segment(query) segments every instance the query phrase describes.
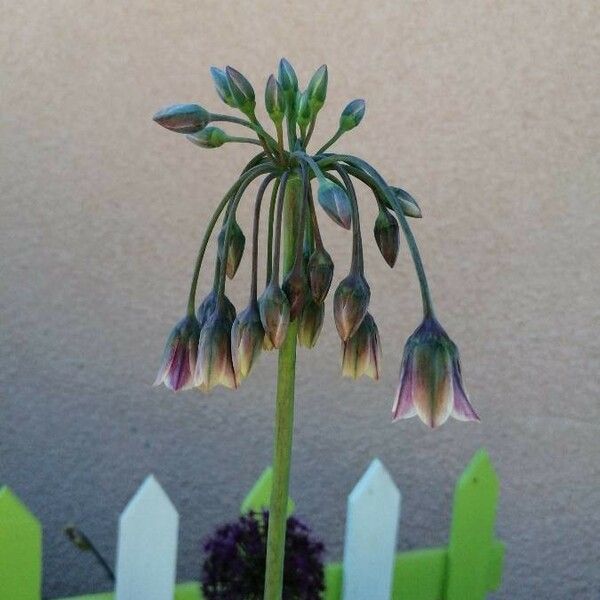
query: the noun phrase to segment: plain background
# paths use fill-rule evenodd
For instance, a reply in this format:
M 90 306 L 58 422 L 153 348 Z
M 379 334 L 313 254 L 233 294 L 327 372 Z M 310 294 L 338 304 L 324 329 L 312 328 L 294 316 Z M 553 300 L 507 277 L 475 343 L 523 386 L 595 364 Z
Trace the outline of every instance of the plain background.
M 176 395 L 151 386 L 167 332 L 183 314 L 195 253 L 209 214 L 253 151 L 246 146 L 204 151 L 151 123 L 152 113 L 165 104 L 194 101 L 226 113 L 211 85 L 209 66 L 233 64 L 254 82 L 258 97 L 281 55 L 292 60 L 304 85 L 315 68 L 326 61 L 330 70 L 329 97 L 313 139 L 319 144 L 334 131 L 341 108 L 353 97 L 368 99 L 364 122 L 335 147 L 364 156 L 391 182 L 405 186 L 420 202 L 425 219 L 411 222 L 420 244 L 440 319 L 461 349 L 465 381 L 483 424 L 449 423 L 434 433 L 415 420 L 391 424 L 390 410 L 403 343 L 419 322 L 419 295 L 406 247 L 392 272 L 380 258 L 372 240 L 373 203 L 361 188 L 368 275 L 384 350 L 383 377 L 378 383 L 340 378 L 339 344 L 330 312 L 316 350 L 299 352 L 297 407 L 292 490 L 299 511 L 327 543 L 329 559 L 340 559 L 346 496 L 371 459 L 379 456 L 405 494 L 398 548 L 402 550 L 446 543 L 454 481 L 480 446 L 488 448 L 502 481 L 497 533 L 508 545 L 503 586 L 494 598 L 521 600 L 597 599 L 600 594 L 600 428 L 599 424 L 600 226 L 600 6 L 595 2 L 356 2 L 122 2 L 58 1 L 2 3 L 1 178 L 0 481 L 7 482 L 44 523 L 45 593 L 49 598 L 107 588 L 99 569 L 65 541 L 60 530 L 67 521 L 79 524 L 113 562 L 118 514 L 148 472 L 154 472 L 182 514 L 178 579 L 198 578 L 202 556 L 199 542 L 219 523 L 235 516 L 241 499 L 270 459 L 275 357 L 267 354 L 237 394 L 220 389 L 207 396 L 192 392 Z M 326 245 L 336 259 L 338 281 L 348 269 L 350 236 L 322 217 Z M 230 291 L 239 309 L 246 303 L 248 255 Z M 251 202 L 240 210 L 242 225 L 248 227 Z M 202 272 L 201 293 L 207 292 L 211 266 Z

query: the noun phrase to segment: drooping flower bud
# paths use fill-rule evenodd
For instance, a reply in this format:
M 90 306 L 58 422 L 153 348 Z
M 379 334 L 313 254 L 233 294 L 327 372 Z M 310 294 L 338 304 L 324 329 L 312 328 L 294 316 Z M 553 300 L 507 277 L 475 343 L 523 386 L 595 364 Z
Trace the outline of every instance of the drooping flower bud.
M 342 375 L 350 378 L 357 379 L 363 375 L 366 375 L 375 380 L 379 379 L 381 360 L 381 349 L 378 329 L 372 316 L 367 312 L 361 324 L 354 335 L 353 335 L 346 341 L 342 343 Z
M 189 134 L 185 137 L 191 142 L 199 147 L 211 149 L 220 147 L 228 141 L 229 137 L 221 128 L 213 126 L 209 126 L 194 134 Z
M 197 353 L 200 328 L 196 316 L 188 315 L 179 322 L 168 337 L 162 361 L 154 383 L 155 387 L 162 383 L 171 390 L 178 391 L 192 387 L 197 358 Z
M 250 305 L 239 314 L 234 322 L 232 329 L 232 347 L 234 367 L 240 381 L 247 377 L 255 361 L 261 353 L 263 342 L 265 335 L 260 316 L 257 303 L 253 301 Z
M 217 292 L 213 289 L 203 300 L 198 307 L 196 314 L 200 329 L 202 329 L 216 308 L 217 302 Z M 227 296 L 224 296 L 223 300 L 224 308 L 224 313 L 227 318 L 232 324 L 236 317 L 236 310 L 234 306 Z
M 230 90 L 237 108 L 247 115 L 254 114 L 254 110 L 256 105 L 254 89 L 248 80 L 237 70 L 227 65 L 226 70 L 226 75 Z
M 365 101 L 361 99 L 355 99 L 348 104 L 343 111 L 340 117 L 339 128 L 341 131 L 346 132 L 354 128 L 360 124 L 365 112 Z
M 285 94 L 293 99 L 298 89 L 298 80 L 295 72 L 292 66 L 287 59 L 283 58 L 279 61 L 278 76 L 278 80 Z
M 405 216 L 416 218 L 421 218 L 422 214 L 421 210 L 417 202 L 409 193 L 402 189 L 394 186 L 389 186 L 391 190 L 399 201 L 402 211 Z M 385 196 L 381 195 L 380 198 L 388 209 L 393 210 L 393 208 L 388 200 Z
M 311 298 L 305 304 L 301 314 L 298 326 L 298 341 L 300 345 L 306 348 L 311 348 L 315 345 L 320 333 L 323 324 L 325 307 L 324 303 L 318 304 Z
M 306 91 L 299 94 L 297 101 L 297 106 L 296 110 L 297 118 L 297 122 L 300 127 L 304 128 L 308 126 L 310 122 L 311 118 L 311 108 L 309 104 L 308 97 Z
M 313 299 L 318 305 L 323 303 L 329 291 L 334 271 L 334 264 L 329 254 L 323 247 L 315 249 L 309 259 L 308 266 L 309 281 Z
M 399 226 L 397 221 L 394 216 L 383 207 L 380 207 L 378 216 L 376 219 L 374 227 L 374 234 L 377 245 L 383 257 L 391 268 L 395 265 L 399 250 Z
M 235 217 L 231 226 L 231 232 L 229 240 L 229 245 L 227 254 L 226 271 L 228 278 L 233 279 L 236 273 L 242 258 L 245 246 L 245 236 Z M 227 224 L 225 224 L 219 233 L 218 240 L 219 256 L 222 261 L 224 252 L 223 248 L 225 243 Z
M 351 272 L 345 279 L 340 282 L 335 292 L 334 299 L 334 318 L 338 332 L 343 342 L 346 341 L 356 332 L 362 321 L 367 311 L 370 299 L 370 289 L 363 275 L 357 272 Z
M 237 388 L 238 382 L 233 365 L 231 349 L 231 330 L 232 324 L 224 309 L 216 309 L 208 319 L 205 325 L 201 330 L 198 345 L 198 353 L 194 381 L 195 386 L 206 392 L 219 384 L 231 389 Z
M 195 104 L 175 104 L 164 108 L 160 110 L 154 115 L 153 120 L 160 125 L 174 132 L 186 134 L 197 132 L 203 129 L 210 121 L 210 113 L 199 105 Z
M 217 92 L 222 101 L 231 107 L 236 108 L 237 106 L 230 89 L 226 73 L 223 70 L 216 67 L 211 67 L 210 72 Z
M 282 285 L 282 289 L 287 297 L 289 302 L 290 310 L 290 320 L 295 320 L 300 314 L 305 302 L 309 295 L 309 288 L 305 272 L 303 268 L 293 268 L 285 277 Z
M 400 380 L 392 412 L 394 421 L 418 415 L 423 422 L 432 428 L 442 425 L 450 416 L 462 421 L 480 421 L 470 402 L 463 386 L 458 349 L 438 322 L 434 317 L 426 317 L 421 324 L 409 338 L 406 343 L 400 373 Z
M 266 336 L 270 341 L 274 348 L 280 348 L 285 338 L 290 319 L 290 306 L 286 295 L 283 291 L 280 286 L 275 283 L 271 282 L 265 289 L 258 301 L 261 320 Z
M 351 205 L 347 194 L 344 189 L 335 183 L 328 179 L 323 179 L 319 182 L 318 195 L 318 200 L 320 204 L 329 216 L 339 225 L 346 229 L 350 229 L 351 223 Z
M 284 117 L 286 104 L 283 90 L 280 84 L 273 75 L 270 75 L 267 81 L 265 92 L 265 107 L 269 116 L 274 123 L 281 123 Z
M 313 114 L 315 116 L 324 104 L 326 98 L 328 81 L 328 73 L 326 65 L 322 65 L 313 75 L 308 85 L 307 89 L 308 101 Z

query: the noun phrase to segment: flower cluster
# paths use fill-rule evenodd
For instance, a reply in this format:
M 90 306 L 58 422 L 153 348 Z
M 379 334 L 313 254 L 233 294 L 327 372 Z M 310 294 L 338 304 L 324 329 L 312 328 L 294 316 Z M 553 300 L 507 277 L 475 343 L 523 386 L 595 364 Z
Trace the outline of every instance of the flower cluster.
M 203 564 L 201 579 L 203 596 L 208 600 L 263 600 L 268 523 L 268 511 L 259 514 L 251 512 L 240 517 L 237 521 L 222 526 L 204 543 L 204 550 L 207 555 Z M 324 590 L 323 544 L 313 538 L 308 527 L 293 516 L 287 519 L 282 598 L 293 600 L 319 600 Z
M 463 420 L 478 420 L 463 388 L 457 348 L 436 320 L 421 259 L 406 217 L 421 218 L 419 204 L 403 189 L 388 185 L 373 167 L 358 157 L 326 151 L 344 134 L 359 125 L 365 115 L 365 102 L 359 98 L 350 102 L 342 111 L 336 133 L 312 155 L 307 152 L 318 114 L 325 102 L 329 75 L 325 65 L 316 70 L 305 90 L 300 89 L 295 71 L 287 59 L 280 60 L 277 77 L 271 75 L 265 84 L 264 105 L 276 131 L 273 137 L 257 119 L 255 91 L 245 76 L 231 66 L 223 70 L 213 67 L 211 73 L 218 95 L 228 106 L 240 110 L 245 118 L 213 113 L 196 104 L 178 104 L 163 108 L 153 119 L 167 129 L 185 135 L 194 144 L 203 148 L 216 148 L 231 142 L 259 145 L 262 151 L 252 158 L 216 208 L 200 248 L 190 290 L 187 315 L 173 328 L 156 381 L 176 391 L 195 387 L 207 392 L 217 385 L 236 388 L 251 371 L 262 350 L 280 349 L 290 334 L 309 349 L 316 344 L 324 319 L 324 306 L 333 280 L 334 264 L 321 237 L 312 186 L 316 183 L 316 198 L 324 213 L 341 227 L 352 231 L 350 270 L 333 292 L 333 313 L 342 348 L 342 375 L 355 378 L 365 375 L 378 380 L 381 368 L 381 348 L 379 332 L 369 308 L 371 291 L 364 269 L 362 236 L 357 195 L 352 179 L 362 182 L 372 191 L 379 213 L 372 227 L 375 241 L 386 263 L 393 268 L 399 256 L 401 230 L 419 276 L 425 320 L 407 342 L 401 369 L 400 383 L 393 411 L 394 420 L 416 415 L 433 428 L 443 423 L 450 415 Z M 261 181 L 254 203 L 251 280 L 248 305 L 238 313 L 225 293 L 226 279 L 235 277 L 246 246 L 246 237 L 235 216 L 248 185 L 260 177 Z M 195 311 L 197 281 L 207 245 L 222 214 L 222 225 L 216 241 L 218 247 L 212 290 Z M 258 294 L 259 227 L 263 197 L 271 187 L 266 252 L 266 282 L 262 294 Z M 250 137 L 232 136 L 212 124 L 216 122 L 234 123 L 254 132 Z M 288 143 L 284 144 L 284 124 Z

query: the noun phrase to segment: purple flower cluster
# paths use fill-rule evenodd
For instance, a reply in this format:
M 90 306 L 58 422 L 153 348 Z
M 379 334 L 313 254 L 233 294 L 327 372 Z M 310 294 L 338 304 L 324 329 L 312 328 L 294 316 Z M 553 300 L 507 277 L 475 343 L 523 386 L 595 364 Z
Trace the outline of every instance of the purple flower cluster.
M 264 579 L 268 525 L 268 510 L 261 513 L 249 512 L 233 522 L 221 526 L 204 544 L 203 548 L 206 556 L 202 569 L 201 581 L 203 594 L 206 600 L 262 600 L 264 591 Z M 324 590 L 324 574 L 323 563 L 324 545 L 312 536 L 309 528 L 295 517 L 289 517 L 287 522 L 282 600 L 319 600 Z

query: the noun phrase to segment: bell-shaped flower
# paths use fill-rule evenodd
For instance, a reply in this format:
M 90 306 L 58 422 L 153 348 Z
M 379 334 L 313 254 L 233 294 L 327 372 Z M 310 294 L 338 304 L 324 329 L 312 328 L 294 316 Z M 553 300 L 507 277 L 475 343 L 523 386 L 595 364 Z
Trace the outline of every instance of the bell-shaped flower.
M 347 341 L 358 329 L 367 311 L 370 299 L 370 288 L 363 275 L 358 272 L 351 272 L 345 279 L 340 282 L 335 292 L 334 299 L 334 318 L 337 329 L 342 341 Z
M 372 316 L 367 312 L 357 331 L 346 341 L 342 343 L 342 375 L 356 379 L 363 375 L 366 375 L 375 380 L 379 379 L 381 360 L 381 347 L 378 329 Z
M 244 234 L 236 219 L 234 217 L 231 227 L 232 228 L 229 241 L 229 245 L 227 253 L 226 268 L 226 273 L 228 278 L 233 279 L 236 273 L 242 258 L 245 247 L 245 243 L 246 239 Z M 220 231 L 218 239 L 219 257 L 223 261 L 223 249 L 226 237 L 227 224 Z
M 186 134 L 195 133 L 203 129 L 210 121 L 211 116 L 209 112 L 201 106 L 194 104 L 176 104 L 164 108 L 160 110 L 154 115 L 153 120 L 160 125 L 174 132 Z
M 268 337 L 273 347 L 279 349 L 283 343 L 286 335 L 290 319 L 290 307 L 288 299 L 286 295 L 278 284 L 271 282 L 265 289 L 258 301 L 261 321 L 265 332 L 265 337 Z
M 201 330 L 207 322 L 209 318 L 213 313 L 217 305 L 217 292 L 213 289 L 203 300 L 197 308 L 196 315 Z M 230 322 L 230 325 L 236 319 L 236 310 L 233 304 L 225 294 L 223 299 L 224 309 L 224 314 Z
M 350 229 L 351 223 L 351 215 L 352 213 L 350 201 L 346 192 L 343 188 L 330 180 L 324 178 L 319 182 L 318 195 L 318 201 L 330 218 L 339 225 L 346 229 Z
M 200 332 L 198 347 L 198 353 L 194 378 L 194 385 L 206 393 L 219 384 L 232 389 L 238 388 L 238 381 L 233 364 L 231 348 L 231 334 L 232 322 L 226 314 L 224 304 L 222 308 L 217 307 L 211 314 Z
M 393 421 L 418 415 L 424 423 L 433 428 L 443 424 L 451 416 L 462 421 L 480 421 L 479 417 L 471 405 L 463 385 L 462 380 L 458 349 L 434 317 L 426 317 L 422 323 L 408 339 L 405 347 L 401 368 L 399 385 L 392 411 Z
M 240 312 L 233 324 L 231 337 L 232 341 L 232 350 L 234 367 L 240 381 L 247 377 L 255 361 L 261 353 L 263 342 L 265 335 L 256 301 L 253 301 L 247 308 Z
M 316 248 L 308 260 L 308 267 L 309 281 L 312 295 L 314 300 L 319 304 L 323 303 L 329 291 L 334 271 L 334 264 L 329 253 L 322 248 Z
M 311 297 L 305 304 L 301 313 L 298 328 L 298 341 L 300 345 L 306 348 L 312 348 L 316 344 L 322 328 L 324 317 L 324 311 L 325 307 L 324 303 L 318 303 Z
M 302 263 L 298 268 L 294 267 L 286 276 L 282 284 L 282 288 L 288 299 L 290 307 L 290 320 L 295 320 L 301 313 L 304 305 L 310 294 L 306 274 Z
M 397 259 L 399 248 L 399 226 L 397 221 L 393 215 L 388 210 L 382 206 L 376 219 L 374 227 L 374 234 L 377 245 L 383 257 L 390 267 L 393 267 Z
M 194 315 L 186 315 L 175 327 L 168 337 L 162 361 L 154 383 L 155 387 L 162 383 L 171 390 L 177 391 L 190 388 L 193 384 L 193 379 L 197 361 L 197 354 L 200 330 L 199 323 Z

